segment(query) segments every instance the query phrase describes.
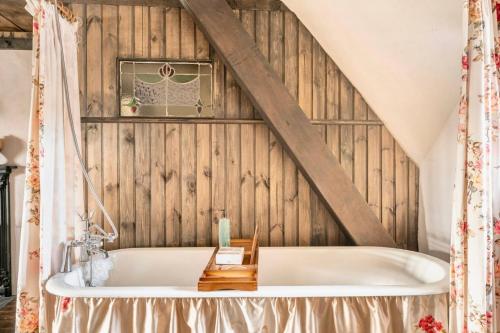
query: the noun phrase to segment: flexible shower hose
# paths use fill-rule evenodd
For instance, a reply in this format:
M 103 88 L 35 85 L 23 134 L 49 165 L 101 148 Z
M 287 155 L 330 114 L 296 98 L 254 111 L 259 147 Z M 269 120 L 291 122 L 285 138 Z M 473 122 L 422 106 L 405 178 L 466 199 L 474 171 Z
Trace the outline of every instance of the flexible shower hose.
M 58 0 L 55 0 L 56 18 L 56 23 L 58 39 L 60 45 L 62 78 L 64 93 L 64 101 L 66 105 L 66 109 L 72 135 L 74 146 L 81 170 L 87 183 L 90 192 L 111 228 L 113 232 L 108 233 L 96 224 L 92 224 L 102 235 L 108 242 L 112 242 L 116 239 L 118 234 L 116 227 L 98 195 L 97 194 L 93 184 L 87 171 L 81 155 L 80 147 L 79 147 L 72 114 L 71 105 L 69 101 L 69 92 L 65 62 L 65 58 L 60 25 L 60 16 L 57 11 Z

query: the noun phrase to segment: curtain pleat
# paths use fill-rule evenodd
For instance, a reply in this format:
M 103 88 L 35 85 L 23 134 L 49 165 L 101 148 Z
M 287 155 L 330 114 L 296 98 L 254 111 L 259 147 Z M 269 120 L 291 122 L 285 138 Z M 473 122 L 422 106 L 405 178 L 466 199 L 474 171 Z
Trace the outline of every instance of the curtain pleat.
M 43 294 L 44 282 L 60 268 L 62 251 L 65 242 L 79 233 L 82 227 L 77 213 L 83 214 L 83 181 L 76 161 L 76 154 L 71 137 L 62 85 L 62 61 L 61 48 L 64 48 L 66 69 L 68 78 L 70 101 L 77 137 L 80 137 L 79 98 L 77 68 L 77 26 L 60 18 L 61 33 L 63 46 L 59 44 L 56 26 L 56 20 L 59 15 L 54 5 L 41 1 L 30 0 L 28 6 L 33 15 L 33 81 L 26 167 L 26 180 L 24 192 L 24 202 L 21 232 L 17 300 L 16 332 L 45 332 L 47 314 Z
M 469 0 L 464 2 L 463 12 L 464 50 L 462 61 L 462 83 L 459 113 L 458 146 L 456 176 L 455 181 L 450 260 L 451 273 L 450 290 L 450 332 L 499 332 L 500 314 L 496 305 L 498 301 L 497 289 L 500 280 L 499 249 L 498 243 L 500 239 L 500 180 L 499 109 L 498 69 L 500 64 L 497 14 L 497 0 Z

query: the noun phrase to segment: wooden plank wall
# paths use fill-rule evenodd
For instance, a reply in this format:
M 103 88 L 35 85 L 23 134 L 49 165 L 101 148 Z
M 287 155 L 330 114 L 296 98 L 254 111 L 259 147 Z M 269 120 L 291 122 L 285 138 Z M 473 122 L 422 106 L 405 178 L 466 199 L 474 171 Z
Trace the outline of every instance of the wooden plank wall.
M 108 246 L 114 248 L 161 246 L 203 246 L 217 243 L 217 220 L 224 212 L 232 221 L 232 237 L 250 237 L 256 225 L 260 226 L 260 241 L 263 246 L 349 245 L 349 242 L 282 147 L 267 127 L 187 13 L 179 8 L 80 4 L 71 6 L 82 19 L 82 35 L 78 50 L 79 58 L 82 128 L 86 161 L 96 188 L 119 227 L 119 242 Z M 286 86 L 319 131 L 361 193 L 401 248 L 417 250 L 418 168 L 408 157 L 358 92 L 293 13 L 288 11 L 234 10 L 242 23 L 270 64 L 281 76 Z M 117 56 L 147 58 L 212 59 L 214 63 L 214 101 L 216 118 L 212 120 L 120 119 L 116 96 L 116 73 L 115 60 Z M 89 197 L 87 201 L 88 210 L 97 210 L 95 202 Z M 102 214 L 96 214 L 96 220 L 103 224 Z

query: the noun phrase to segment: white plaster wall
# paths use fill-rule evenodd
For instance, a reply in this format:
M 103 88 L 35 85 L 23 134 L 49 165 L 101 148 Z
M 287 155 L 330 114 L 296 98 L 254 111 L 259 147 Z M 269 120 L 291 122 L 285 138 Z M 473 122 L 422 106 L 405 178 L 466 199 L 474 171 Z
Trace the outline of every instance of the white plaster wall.
M 432 147 L 420 164 L 420 191 L 419 214 L 419 239 L 420 251 L 436 256 L 445 260 L 449 260 L 450 235 L 452 212 L 452 202 L 454 182 L 456 167 L 458 111 L 451 113 L 448 118 L 438 137 L 434 142 Z
M 22 211 L 25 163 L 30 106 L 31 84 L 31 51 L 17 50 L 0 50 L 0 138 L 4 138 L 4 149 L 0 154 L 0 163 L 6 162 L 18 166 L 11 178 L 11 204 L 12 226 L 11 230 L 12 250 L 13 291 L 15 294 L 17 281 L 17 268 L 20 230 Z
M 419 217 L 419 243 L 421 251 L 430 253 L 442 258 L 448 258 L 450 232 L 451 204 L 455 162 L 456 112 L 452 112 L 459 101 L 460 83 L 460 62 L 462 50 L 462 0 L 422 0 L 418 1 L 398 0 L 347 1 L 343 0 L 283 0 L 311 32 L 348 78 L 360 92 L 408 154 L 420 167 L 421 194 Z
M 325 0 L 306 1 L 302 0 L 283 0 L 287 7 L 294 12 L 359 91 L 413 160 L 420 164 L 438 136 L 450 112 L 455 106 L 459 98 L 460 81 L 460 63 L 462 48 L 462 12 L 463 2 L 458 0 L 403 0 L 373 0 L 367 1 Z

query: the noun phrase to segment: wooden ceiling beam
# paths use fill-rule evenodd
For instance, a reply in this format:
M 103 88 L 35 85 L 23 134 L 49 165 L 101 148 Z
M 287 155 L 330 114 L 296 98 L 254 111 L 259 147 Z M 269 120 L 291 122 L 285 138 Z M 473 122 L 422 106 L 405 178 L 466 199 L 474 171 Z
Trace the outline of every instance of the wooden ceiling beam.
M 0 3 L 0 31 L 21 31 L 28 32 L 32 30 L 32 16 L 24 9 L 25 1 L 2 0 Z
M 62 0 L 66 4 L 95 4 L 118 5 L 133 5 L 156 6 L 179 8 L 183 7 L 179 0 Z M 234 9 L 257 10 L 285 10 L 286 6 L 279 0 L 227 0 L 227 3 Z
M 363 245 L 395 247 L 395 243 L 379 221 L 327 146 L 323 142 L 321 137 L 284 85 L 281 79 L 270 66 L 257 47 L 233 13 L 231 8 L 225 0 L 181 0 L 182 4 L 193 17 L 198 27 L 203 30 L 207 38 L 233 74 L 238 83 L 272 131 L 286 149 L 318 195 L 322 199 L 329 211 L 337 217 L 344 231 L 356 245 Z
M 32 18 L 30 14 L 26 12 L 24 8 L 25 4 L 25 0 L 0 0 L 0 31 L 9 31 L 28 32 L 32 31 Z M 65 5 L 76 4 L 92 4 L 115 5 L 138 5 L 163 7 L 182 8 L 181 0 L 61 0 Z M 227 2 L 233 9 L 254 10 L 287 10 L 286 6 L 279 0 L 227 0 Z
M 4 49 L 27 50 L 32 50 L 32 32 L 0 32 L 0 49 Z

